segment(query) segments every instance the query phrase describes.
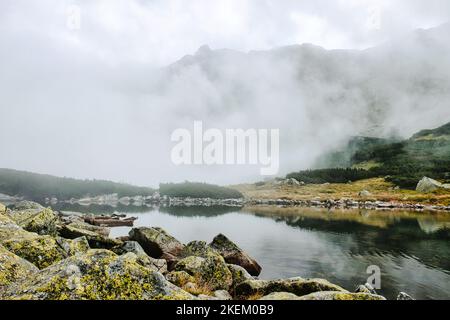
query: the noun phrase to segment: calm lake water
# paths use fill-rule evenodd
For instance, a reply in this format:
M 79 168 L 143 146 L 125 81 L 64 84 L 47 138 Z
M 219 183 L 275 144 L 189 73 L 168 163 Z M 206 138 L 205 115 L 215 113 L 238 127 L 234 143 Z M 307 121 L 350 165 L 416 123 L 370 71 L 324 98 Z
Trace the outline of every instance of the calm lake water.
M 128 215 L 139 217 L 134 226 L 160 226 L 184 243 L 194 240 L 204 240 L 209 242 L 219 233 L 223 233 L 256 259 L 263 268 L 260 278 L 267 279 L 292 277 L 296 276 L 325 278 L 352 291 L 357 285 L 365 283 L 369 275 L 366 271 L 368 266 L 375 265 L 381 269 L 381 289 L 377 292 L 391 299 L 395 298 L 399 291 L 405 291 L 417 299 L 450 299 L 450 213 L 437 214 L 404 212 L 400 211 L 339 210 L 333 211 L 305 208 L 254 207 L 240 209 L 213 208 L 194 208 L 162 208 L 158 210 L 147 209 L 149 212 L 133 212 Z M 127 235 L 130 228 L 120 227 L 112 229 L 111 237 Z M 117 212 L 125 212 L 130 209 L 118 208 Z

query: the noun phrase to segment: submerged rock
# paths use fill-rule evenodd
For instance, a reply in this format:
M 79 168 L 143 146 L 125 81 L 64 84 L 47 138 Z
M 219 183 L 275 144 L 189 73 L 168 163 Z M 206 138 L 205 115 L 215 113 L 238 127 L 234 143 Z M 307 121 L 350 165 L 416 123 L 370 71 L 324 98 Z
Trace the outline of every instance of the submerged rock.
M 330 291 L 324 291 L 320 292 L 315 292 L 301 297 L 297 300 L 387 300 L 382 296 L 373 294 L 365 293 L 350 293 Z
M 301 296 L 320 291 L 334 291 L 347 293 L 348 291 L 336 285 L 331 283 L 324 279 L 305 279 L 298 277 L 294 278 L 275 280 L 248 280 L 238 285 L 235 289 L 236 296 L 240 299 L 246 299 L 254 297 L 262 297 L 275 292 L 286 292 Z
M 232 264 L 238 265 L 242 267 L 248 271 L 252 275 L 257 277 L 260 273 L 262 268 L 257 262 L 241 249 L 234 243 L 222 234 L 218 234 L 213 240 L 210 245 L 210 246 L 218 251 L 224 258 L 227 263 Z
M 81 300 L 85 299 L 92 300 L 123 300 L 172 299 L 192 299 L 191 295 L 170 283 L 159 273 L 144 267 L 136 262 L 137 256 L 132 253 L 118 256 L 109 250 L 97 249 L 73 256 L 39 272 L 35 275 L 8 288 L 4 294 L 4 298 L 40 300 Z
M 0 299 L 6 287 L 12 284 L 31 276 L 39 271 L 37 267 L 31 263 L 7 250 L 0 244 Z
M 130 239 L 138 242 L 150 257 L 164 259 L 168 262 L 170 271 L 177 260 L 177 256 L 182 252 L 184 245 L 161 228 L 155 227 L 151 228 L 144 227 L 134 228 L 129 232 Z

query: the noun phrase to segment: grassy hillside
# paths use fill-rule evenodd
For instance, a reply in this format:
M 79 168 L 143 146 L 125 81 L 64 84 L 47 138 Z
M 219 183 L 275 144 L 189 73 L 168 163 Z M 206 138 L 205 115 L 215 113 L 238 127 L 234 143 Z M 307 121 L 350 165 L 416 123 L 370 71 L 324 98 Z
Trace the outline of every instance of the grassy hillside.
M 441 127 L 430 130 L 423 130 L 404 141 L 394 142 L 386 140 L 374 140 L 370 138 L 363 139 L 358 138 L 357 143 L 350 143 L 346 150 L 339 151 L 347 157 L 346 168 L 332 168 L 316 170 L 303 171 L 292 173 L 287 176 L 308 183 L 340 182 L 355 181 L 363 179 L 378 177 L 387 177 L 387 180 L 401 187 L 411 189 L 415 188 L 418 182 L 424 175 L 436 179 L 446 181 L 450 178 L 450 123 Z M 338 161 L 336 167 L 340 166 Z
M 229 188 L 203 183 L 186 182 L 175 184 L 176 183 L 160 184 L 159 190 L 161 195 L 166 195 L 170 197 L 183 197 L 202 198 L 225 199 L 238 198 L 242 198 L 243 196 L 239 191 Z
M 57 197 L 58 199 L 65 200 L 72 198 L 80 198 L 88 195 L 93 196 L 116 193 L 120 196 L 151 195 L 154 191 L 152 188 L 141 187 L 101 180 L 81 180 L 69 178 L 63 178 L 49 175 L 33 173 L 8 169 L 0 169 L 0 193 L 23 196 L 28 199 L 41 200 L 47 197 Z

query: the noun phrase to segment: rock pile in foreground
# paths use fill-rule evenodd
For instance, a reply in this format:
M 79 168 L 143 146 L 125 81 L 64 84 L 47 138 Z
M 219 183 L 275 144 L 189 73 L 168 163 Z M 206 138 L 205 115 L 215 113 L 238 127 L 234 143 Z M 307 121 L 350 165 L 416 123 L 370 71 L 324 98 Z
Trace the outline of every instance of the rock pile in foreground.
M 297 278 L 274 280 L 260 280 L 256 278 L 261 273 L 261 266 L 251 257 L 224 235 L 217 235 L 209 245 L 203 241 L 193 241 L 185 245 L 160 228 L 141 227 L 132 229 L 127 238 L 115 239 L 109 238 L 109 228 L 87 224 L 81 217 L 62 215 L 32 202 L 22 202 L 9 209 L 0 204 L 0 299 L 60 300 L 64 299 L 75 300 L 165 300 L 169 299 L 186 300 L 192 299 L 211 300 L 354 300 L 386 300 L 372 292 L 362 292 L 352 293 L 323 279 L 311 279 Z

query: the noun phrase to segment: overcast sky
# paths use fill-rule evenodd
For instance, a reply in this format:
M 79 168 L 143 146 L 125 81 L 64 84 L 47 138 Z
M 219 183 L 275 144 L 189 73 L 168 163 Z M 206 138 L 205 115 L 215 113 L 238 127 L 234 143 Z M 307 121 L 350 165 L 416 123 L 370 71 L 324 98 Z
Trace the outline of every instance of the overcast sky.
M 237 0 L 93 0 L 3 0 L 0 4 L 0 36 L 9 39 L 6 43 L 2 40 L 2 46 L 11 50 L 18 49 L 28 42 L 28 47 L 52 45 L 56 47 L 64 46 L 100 57 L 114 63 L 131 60 L 160 65 L 170 63 L 188 53 L 192 53 L 203 44 L 209 44 L 213 49 L 226 48 L 247 51 L 301 43 L 312 43 L 328 48 L 366 48 L 395 35 L 418 28 L 430 28 L 450 20 L 450 2 L 446 0 Z M 66 27 L 68 18 L 74 6 L 78 7 L 81 13 L 81 30 L 72 31 Z
M 218 172 L 223 179 L 196 171 L 176 171 L 170 166 L 168 149 L 172 120 L 180 111 L 178 104 L 183 105 L 186 92 L 179 96 L 166 97 L 165 105 L 155 103 L 155 99 L 139 92 L 151 81 L 144 76 L 152 74 L 154 68 L 170 64 L 187 54 L 193 54 L 202 44 L 207 44 L 213 49 L 228 48 L 242 51 L 265 50 L 280 46 L 305 43 L 312 43 L 328 49 L 364 49 L 419 28 L 432 28 L 450 20 L 450 1 L 446 0 L 272 0 L 78 0 L 1 0 L 0 5 L 0 120 L 0 167 L 84 178 L 100 178 L 145 185 L 157 185 L 159 181 L 194 180 L 211 180 L 226 183 L 233 183 L 233 176 Z M 202 106 L 191 105 L 183 109 L 184 113 L 204 111 Z

